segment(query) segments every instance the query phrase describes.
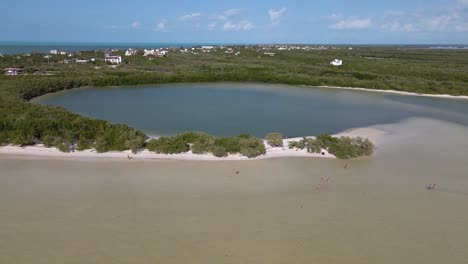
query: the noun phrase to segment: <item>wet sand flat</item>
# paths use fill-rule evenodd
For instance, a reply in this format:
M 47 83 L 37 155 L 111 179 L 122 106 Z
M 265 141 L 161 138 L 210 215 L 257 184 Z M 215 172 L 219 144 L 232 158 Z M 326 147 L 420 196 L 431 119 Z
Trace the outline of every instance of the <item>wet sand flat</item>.
M 0 156 L 0 263 L 319 263 L 468 263 L 468 173 L 468 142 L 466 138 L 468 127 L 427 119 L 412 119 L 398 124 L 377 126 L 387 132 L 385 139 L 379 142 L 376 155 L 368 159 L 345 161 L 330 159 L 284 158 L 266 160 L 213 162 L 193 161 L 85 161 L 32 157 Z M 430 183 L 438 183 L 438 190 L 430 192 L 423 187 Z M 330 180 L 326 184 L 322 178 Z M 316 188 L 322 182 L 320 190 Z

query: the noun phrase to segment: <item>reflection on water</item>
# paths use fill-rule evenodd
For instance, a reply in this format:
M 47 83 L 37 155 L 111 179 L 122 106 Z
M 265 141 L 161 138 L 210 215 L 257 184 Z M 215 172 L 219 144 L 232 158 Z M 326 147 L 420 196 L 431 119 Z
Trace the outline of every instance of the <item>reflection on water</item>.
M 350 128 L 397 122 L 410 117 L 429 117 L 468 125 L 468 101 L 395 95 L 357 91 L 276 85 L 219 83 L 212 84 L 171 84 L 155 86 L 79 89 L 45 96 L 34 100 L 41 103 L 62 106 L 84 115 L 127 124 L 152 134 L 172 134 L 187 131 L 202 131 L 221 136 L 248 133 L 261 137 L 272 131 L 278 131 L 290 137 L 327 133 L 334 134 Z
M 379 150 L 373 158 L 349 161 L 301 158 L 230 162 L 80 161 L 0 157 L 0 263 L 272 263 L 467 263 L 468 224 L 468 176 L 466 172 L 468 157 L 467 127 L 431 120 L 417 119 L 394 125 L 377 126 L 390 133 L 378 144 Z M 324 176 L 330 182 L 319 191 L 313 190 Z M 425 185 L 436 182 L 438 191 L 425 191 Z

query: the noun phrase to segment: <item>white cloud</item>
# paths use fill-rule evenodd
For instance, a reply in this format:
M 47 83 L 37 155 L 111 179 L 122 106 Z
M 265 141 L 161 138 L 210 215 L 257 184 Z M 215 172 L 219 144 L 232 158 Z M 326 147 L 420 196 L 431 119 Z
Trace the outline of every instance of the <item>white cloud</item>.
M 402 24 L 400 21 L 396 20 L 393 21 L 388 23 L 383 24 L 381 27 L 384 31 L 395 32 L 413 32 L 417 31 L 417 29 L 414 25 L 410 23 L 406 23 Z
M 158 32 L 162 32 L 166 31 L 167 21 L 167 19 L 162 19 L 156 26 L 154 30 L 154 31 Z
M 187 14 L 179 17 L 178 19 L 181 21 L 189 21 L 194 20 L 200 17 L 201 15 L 201 13 L 190 13 L 192 14 Z
M 467 5 L 468 7 L 468 0 L 459 0 L 459 3 L 463 5 Z
M 142 27 L 142 23 L 139 21 L 135 21 L 131 23 L 131 28 L 136 29 L 138 29 Z
M 243 10 L 239 8 L 235 8 L 233 9 L 229 9 L 224 11 L 224 15 L 230 17 L 237 15 L 239 15 L 242 11 Z
M 448 29 L 449 25 L 453 22 L 456 17 L 456 15 L 441 15 L 433 18 L 431 18 L 426 21 L 427 29 L 437 31 L 444 30 Z
M 467 23 L 466 15 L 461 9 L 450 8 L 439 10 L 441 11 L 432 10 L 408 12 L 394 11 L 389 11 L 385 12 L 380 21 L 381 27 L 382 30 L 392 32 L 458 32 L 463 31 Z M 468 0 L 465 0 L 468 4 Z
M 234 8 L 232 9 L 224 10 L 222 14 L 215 17 L 216 19 L 224 21 L 229 19 L 230 18 L 238 15 L 242 13 L 243 11 L 243 9 L 238 8 Z
M 234 23 L 230 21 L 227 21 L 223 26 L 223 30 L 228 31 L 238 31 L 242 30 L 247 31 L 252 29 L 253 28 L 253 24 L 249 21 L 248 20 L 244 20 L 238 23 Z
M 336 23 L 329 26 L 330 28 L 335 29 L 341 30 L 346 29 L 363 29 L 368 28 L 372 26 L 372 20 L 369 18 L 362 19 L 358 17 L 353 16 L 348 18 L 337 21 Z
M 288 9 L 284 7 L 282 8 L 277 10 L 273 9 L 270 9 L 268 13 L 270 17 L 270 20 L 273 25 L 278 25 L 283 17 L 287 10 Z

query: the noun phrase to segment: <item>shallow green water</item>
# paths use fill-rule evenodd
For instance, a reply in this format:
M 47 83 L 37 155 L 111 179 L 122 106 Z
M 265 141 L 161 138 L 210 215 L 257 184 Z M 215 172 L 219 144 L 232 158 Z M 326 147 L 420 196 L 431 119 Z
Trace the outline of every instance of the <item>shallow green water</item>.
M 286 263 L 375 264 L 414 263 L 437 264 L 441 263 L 462 264 L 468 263 L 468 173 L 468 154 L 468 127 L 432 120 L 410 120 L 401 124 L 379 126 L 390 134 L 378 142 L 378 153 L 370 159 L 347 161 L 321 159 L 281 159 L 232 162 L 117 161 L 84 161 L 43 159 L 0 156 L 0 263 L 30 264 L 83 263 L 261 263 L 269 264 Z M 425 184 L 436 183 L 439 187 L 437 191 L 425 191 Z M 322 177 L 329 178 L 330 182 L 315 190 Z
M 217 83 L 205 84 L 170 84 L 154 86 L 132 87 L 78 89 L 45 96 L 34 101 L 44 104 L 62 106 L 78 113 L 88 116 L 126 124 L 152 134 L 166 135 L 189 131 L 202 131 L 221 136 L 247 133 L 262 137 L 270 132 L 278 131 L 290 137 L 328 133 L 336 133 L 350 128 L 396 122 L 409 117 L 429 117 L 468 125 L 468 101 L 433 98 L 427 98 L 354 91 L 313 88 L 279 85 Z

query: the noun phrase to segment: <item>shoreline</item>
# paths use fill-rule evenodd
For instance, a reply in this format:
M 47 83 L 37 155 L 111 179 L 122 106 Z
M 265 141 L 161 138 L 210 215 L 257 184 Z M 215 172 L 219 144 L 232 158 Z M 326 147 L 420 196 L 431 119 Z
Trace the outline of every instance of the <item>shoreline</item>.
M 462 95 L 457 96 L 453 95 L 445 94 L 427 94 L 411 92 L 393 90 L 373 89 L 369 88 L 353 87 L 328 86 L 318 86 L 300 85 L 304 87 L 317 88 L 333 89 L 346 90 L 351 90 L 358 91 L 373 92 L 384 93 L 401 95 L 412 96 L 427 97 L 438 98 L 453 99 L 464 100 L 468 100 L 468 96 Z
M 461 95 L 439 94 L 429 94 L 412 92 L 393 90 L 376 89 L 370 88 L 357 87 L 335 86 L 319 85 L 321 86 L 301 85 L 293 85 L 281 83 L 250 82 L 238 82 L 222 81 L 218 82 L 216 81 L 214 82 L 200 82 L 201 84 L 204 83 L 212 84 L 213 83 L 248 83 L 270 85 L 281 85 L 312 88 L 322 88 L 327 89 L 346 90 L 357 91 L 372 92 L 392 94 L 410 96 L 426 97 L 437 98 L 454 99 L 459 100 L 468 100 L 468 95 Z M 63 90 L 58 91 L 56 92 L 48 93 L 31 98 L 28 102 L 35 103 L 37 104 L 40 99 L 44 97 L 74 90 L 88 89 L 97 88 L 116 88 L 127 87 L 127 84 L 122 86 L 106 86 L 102 87 L 96 86 L 86 86 Z M 174 84 L 191 84 L 191 82 L 180 82 L 175 83 L 163 83 L 151 84 L 131 85 L 134 86 L 140 87 L 146 86 Z
M 210 153 L 206 154 L 194 154 L 190 151 L 185 153 L 175 154 L 157 154 L 146 149 L 135 154 L 129 150 L 120 152 L 114 151 L 103 153 L 98 153 L 94 150 L 77 151 L 68 153 L 60 152 L 56 147 L 49 148 L 45 147 L 41 144 L 23 147 L 9 145 L 0 147 L 0 155 L 8 155 L 34 157 L 63 158 L 66 159 L 93 159 L 97 160 L 106 159 L 129 160 L 163 160 L 186 161 L 228 161 L 257 160 L 277 158 L 297 157 L 310 158 L 320 158 L 335 159 L 336 157 L 325 150 L 322 150 L 324 155 L 316 153 L 308 153 L 306 149 L 289 149 L 288 144 L 291 141 L 300 141 L 303 137 L 293 138 L 283 139 L 284 147 L 272 147 L 267 144 L 266 140 L 263 140 L 266 150 L 266 154 L 254 158 L 250 158 L 237 154 L 230 154 L 226 157 L 217 157 Z M 357 128 L 349 129 L 334 135 L 338 137 L 344 136 L 370 138 L 375 145 L 377 139 L 387 133 L 381 130 L 371 126 L 369 127 Z M 312 135 L 305 138 L 315 138 Z

